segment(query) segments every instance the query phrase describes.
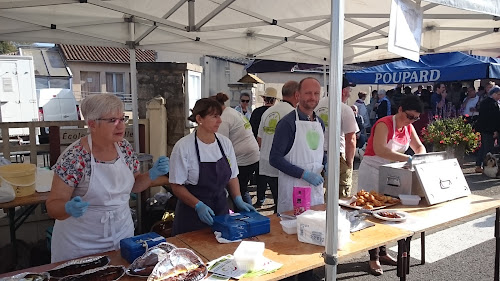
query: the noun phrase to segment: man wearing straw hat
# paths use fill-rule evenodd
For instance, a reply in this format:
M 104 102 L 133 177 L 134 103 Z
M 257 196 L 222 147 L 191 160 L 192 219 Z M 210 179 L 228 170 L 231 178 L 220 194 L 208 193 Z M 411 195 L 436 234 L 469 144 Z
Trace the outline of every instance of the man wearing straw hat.
M 259 96 L 263 97 L 264 105 L 254 110 L 249 121 L 251 125 L 252 129 L 252 131 L 256 139 L 257 139 L 258 130 L 261 119 L 264 112 L 270 107 L 274 105 L 276 100 L 277 100 L 277 91 L 274 87 L 269 87 L 265 89 L 265 93 Z

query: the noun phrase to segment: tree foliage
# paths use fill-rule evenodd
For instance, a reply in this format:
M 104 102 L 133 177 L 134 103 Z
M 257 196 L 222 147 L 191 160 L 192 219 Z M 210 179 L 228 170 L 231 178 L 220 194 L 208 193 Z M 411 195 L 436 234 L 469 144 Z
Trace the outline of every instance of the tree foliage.
M 13 52 L 17 51 L 17 47 L 14 42 L 8 41 L 0 41 L 0 54 L 4 54 Z

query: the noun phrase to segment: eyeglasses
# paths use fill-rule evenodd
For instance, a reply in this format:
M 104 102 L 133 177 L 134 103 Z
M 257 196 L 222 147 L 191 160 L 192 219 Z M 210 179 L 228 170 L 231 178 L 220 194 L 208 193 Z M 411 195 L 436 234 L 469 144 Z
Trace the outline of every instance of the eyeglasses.
M 122 123 L 127 124 L 129 120 L 129 118 L 128 116 L 124 116 L 121 118 L 100 118 L 96 120 L 101 121 L 106 121 L 111 124 L 118 125 L 118 123 Z
M 405 110 L 405 112 L 407 119 L 408 119 L 413 122 L 414 122 L 420 119 L 420 117 L 415 116 L 408 114 Z
M 248 103 L 251 101 L 249 100 L 240 100 L 241 102 Z

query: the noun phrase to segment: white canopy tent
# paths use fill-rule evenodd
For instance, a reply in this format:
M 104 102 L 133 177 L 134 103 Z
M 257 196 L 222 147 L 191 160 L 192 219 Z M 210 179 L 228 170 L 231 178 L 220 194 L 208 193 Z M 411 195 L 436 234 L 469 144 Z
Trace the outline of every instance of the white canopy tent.
M 0 0 L 0 39 L 25 42 L 43 42 L 128 47 L 132 50 L 138 48 L 238 57 L 245 57 L 324 64 L 330 64 L 330 93 L 341 93 L 342 64 L 396 57 L 386 51 L 391 0 L 367 0 L 347 1 L 345 8 L 343 0 L 251 0 L 140 0 Z M 497 47 L 500 40 L 499 31 L 500 4 L 498 0 L 416 0 L 424 9 L 422 53 L 471 50 Z M 331 124 L 329 143 L 329 178 L 327 212 L 327 243 L 326 248 L 327 280 L 335 280 L 336 274 L 337 237 L 333 235 L 337 230 L 338 182 L 340 119 L 340 95 L 330 94 L 330 107 L 335 114 L 330 116 Z M 135 74 L 135 52 L 131 51 L 131 71 L 133 107 L 134 118 L 137 118 L 137 94 Z M 138 148 L 138 127 L 134 126 L 135 143 Z

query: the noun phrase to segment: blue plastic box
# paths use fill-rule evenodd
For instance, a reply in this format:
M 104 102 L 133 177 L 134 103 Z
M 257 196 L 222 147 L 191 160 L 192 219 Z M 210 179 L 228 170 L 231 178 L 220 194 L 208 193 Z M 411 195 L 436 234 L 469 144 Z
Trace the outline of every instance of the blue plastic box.
M 211 230 L 221 232 L 223 238 L 230 240 L 234 240 L 246 238 L 268 233 L 270 232 L 270 219 L 256 212 L 243 212 L 231 214 L 221 215 L 214 217 L 214 222 Z
M 140 235 L 135 236 L 128 238 L 122 239 L 120 242 L 120 246 L 121 256 L 125 259 L 130 263 L 131 263 L 138 257 L 145 253 L 146 249 L 154 246 L 162 242 L 166 242 L 165 238 L 154 232 L 149 232 L 151 233 L 147 233 Z M 147 242 L 147 247 L 145 246 Z

